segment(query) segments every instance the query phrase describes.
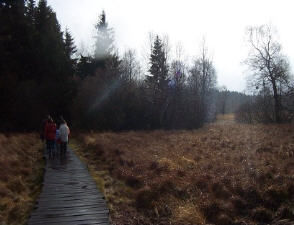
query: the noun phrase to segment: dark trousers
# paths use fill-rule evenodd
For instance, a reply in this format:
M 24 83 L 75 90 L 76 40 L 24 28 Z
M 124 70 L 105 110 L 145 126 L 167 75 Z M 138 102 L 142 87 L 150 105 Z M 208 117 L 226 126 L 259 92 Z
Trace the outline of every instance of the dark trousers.
M 54 140 L 46 140 L 47 154 L 48 152 L 49 158 L 54 157 L 54 149 L 55 145 L 54 147 L 55 143 Z
M 67 142 L 61 142 L 60 145 L 60 153 L 64 155 L 66 154 L 67 148 Z

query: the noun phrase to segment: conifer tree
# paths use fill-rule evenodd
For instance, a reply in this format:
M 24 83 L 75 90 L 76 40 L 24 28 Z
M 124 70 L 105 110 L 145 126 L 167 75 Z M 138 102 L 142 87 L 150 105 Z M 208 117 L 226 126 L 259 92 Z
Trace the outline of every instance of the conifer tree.
M 67 57 L 67 58 L 71 58 L 73 55 L 74 54 L 77 52 L 76 47 L 74 44 L 74 40 L 71 35 L 68 29 L 66 29 L 65 34 L 65 41 L 64 39 L 65 45 L 65 53 Z
M 158 91 L 162 93 L 166 90 L 168 83 L 169 79 L 168 78 L 168 68 L 166 56 L 163 46 L 162 40 L 157 36 L 156 36 L 152 50 L 150 58 L 150 63 L 151 65 L 149 71 L 151 75 L 147 77 L 147 84 L 158 92 Z
M 90 56 L 85 56 L 81 55 L 79 58 L 77 65 L 77 75 L 82 79 L 83 79 L 91 75 L 93 75 L 95 69 L 92 61 L 93 61 L 92 57 Z
M 95 43 L 94 58 L 100 60 L 106 59 L 108 57 L 114 54 L 114 33 L 112 29 L 108 27 L 108 24 L 106 20 L 106 16 L 105 11 L 102 11 L 98 22 L 95 27 L 96 29 Z
M 26 55 L 28 48 L 28 43 L 29 37 L 28 26 L 27 21 L 25 15 L 25 0 L 13 0 L 15 1 L 7 0 L 2 0 L 0 6 L 0 64 L 0 70 L 2 74 L 9 73 L 13 73 L 18 74 L 20 78 L 25 78 L 27 74 L 24 70 L 25 65 L 24 61 L 27 60 Z
M 63 81 L 63 76 L 67 76 L 67 69 L 62 65 L 66 65 L 66 56 L 64 51 L 64 47 L 63 34 L 61 31 L 60 26 L 57 20 L 56 15 L 53 11 L 50 6 L 48 6 L 46 0 L 40 0 L 36 12 L 36 24 L 37 40 L 36 44 L 39 52 L 39 57 L 36 63 L 39 70 L 38 75 L 40 80 L 44 80 L 51 79 L 52 81 L 58 79 Z
M 99 21 L 95 26 L 97 34 L 95 38 L 95 45 L 94 54 L 92 62 L 94 71 L 98 69 L 104 70 L 104 72 L 100 74 L 102 80 L 110 85 L 114 82 L 119 80 L 120 74 L 120 64 L 121 62 L 118 56 L 115 52 L 114 39 L 114 33 L 112 28 L 109 28 L 106 18 L 106 14 L 103 10 L 100 16 Z
M 162 127 L 165 119 L 165 114 L 167 107 L 167 91 L 169 79 L 168 76 L 168 66 L 166 57 L 166 53 L 161 39 L 157 35 L 154 42 L 151 53 L 150 60 L 150 67 L 149 71 L 151 75 L 146 78 L 146 82 L 149 90 L 149 100 L 151 107 L 150 123 L 152 127 Z
M 74 55 L 77 51 L 76 47 L 74 43 L 74 40 L 71 35 L 68 29 L 66 29 L 65 34 L 64 45 L 64 49 L 66 57 L 66 60 L 71 74 L 73 74 L 76 68 L 77 61 L 78 60 L 74 58 Z
M 28 0 L 28 1 L 26 9 L 26 15 L 32 25 L 33 23 L 34 25 L 35 21 L 36 5 L 35 0 Z

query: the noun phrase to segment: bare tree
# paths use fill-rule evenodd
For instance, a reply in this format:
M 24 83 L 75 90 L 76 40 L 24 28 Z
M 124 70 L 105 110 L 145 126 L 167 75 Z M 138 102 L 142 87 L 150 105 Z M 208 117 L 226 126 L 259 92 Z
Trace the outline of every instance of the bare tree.
M 187 67 L 184 61 L 184 50 L 182 44 L 178 43 L 176 46 L 175 51 L 176 53 L 175 58 L 176 59 L 172 60 L 171 64 L 170 79 L 171 77 L 170 85 L 174 86 L 176 90 L 181 90 L 185 87 L 184 86 L 186 80 L 186 76 L 187 72 L 186 73 Z
M 257 89 L 261 88 L 264 89 L 269 88 L 273 96 L 274 102 L 274 117 L 276 122 L 281 122 L 282 99 L 283 93 L 288 89 L 289 85 L 289 64 L 285 55 L 283 55 L 281 49 L 281 45 L 278 41 L 276 37 L 276 32 L 274 28 L 270 25 L 263 25 L 256 27 L 250 27 L 247 29 L 248 41 L 250 45 L 251 49 L 248 56 L 247 60 L 245 61 L 252 71 L 253 75 L 251 82 L 255 87 Z
M 168 123 L 170 128 L 174 128 L 179 127 L 182 125 L 181 123 L 185 109 L 184 108 L 184 94 L 185 84 L 187 73 L 187 67 L 184 62 L 183 55 L 184 57 L 184 51 L 182 46 L 179 42 L 176 46 L 175 50 L 176 52 L 175 57 L 176 58 L 172 60 L 170 67 L 170 76 L 169 74 L 170 79 L 168 85 L 169 89 L 168 87 L 169 92 L 167 102 L 167 116 L 169 123 Z
M 123 80 L 127 81 L 129 83 L 133 81 L 138 79 L 140 77 L 141 69 L 140 64 L 137 59 L 135 50 L 129 49 L 124 54 L 121 62 L 122 76 Z
M 190 70 L 189 85 L 194 96 L 196 103 L 198 112 L 201 121 L 204 121 L 207 114 L 209 110 L 209 103 L 211 91 L 215 87 L 216 83 L 216 74 L 214 66 L 212 61 L 209 57 L 207 48 L 204 40 L 201 45 L 201 55 L 194 60 L 192 67 Z

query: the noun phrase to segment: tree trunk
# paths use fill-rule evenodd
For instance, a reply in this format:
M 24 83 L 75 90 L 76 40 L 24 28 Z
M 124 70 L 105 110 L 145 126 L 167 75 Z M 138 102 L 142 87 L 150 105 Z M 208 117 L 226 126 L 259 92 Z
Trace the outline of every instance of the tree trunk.
M 274 104 L 275 118 L 275 122 L 279 123 L 280 121 L 281 123 L 281 116 L 280 114 L 281 110 L 280 97 L 279 97 L 276 85 L 276 82 L 274 81 L 272 81 L 273 88 L 274 94 Z

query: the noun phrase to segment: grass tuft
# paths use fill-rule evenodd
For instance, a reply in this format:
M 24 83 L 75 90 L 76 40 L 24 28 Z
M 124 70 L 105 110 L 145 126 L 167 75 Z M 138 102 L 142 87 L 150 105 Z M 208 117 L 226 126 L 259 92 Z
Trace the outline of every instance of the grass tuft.
M 1 151 L 0 160 L 0 220 L 3 224 L 18 225 L 26 224 L 30 213 L 33 208 L 34 202 L 40 192 L 41 184 L 43 175 L 44 161 L 42 158 L 42 145 L 37 134 L 0 134 L 0 147 Z

